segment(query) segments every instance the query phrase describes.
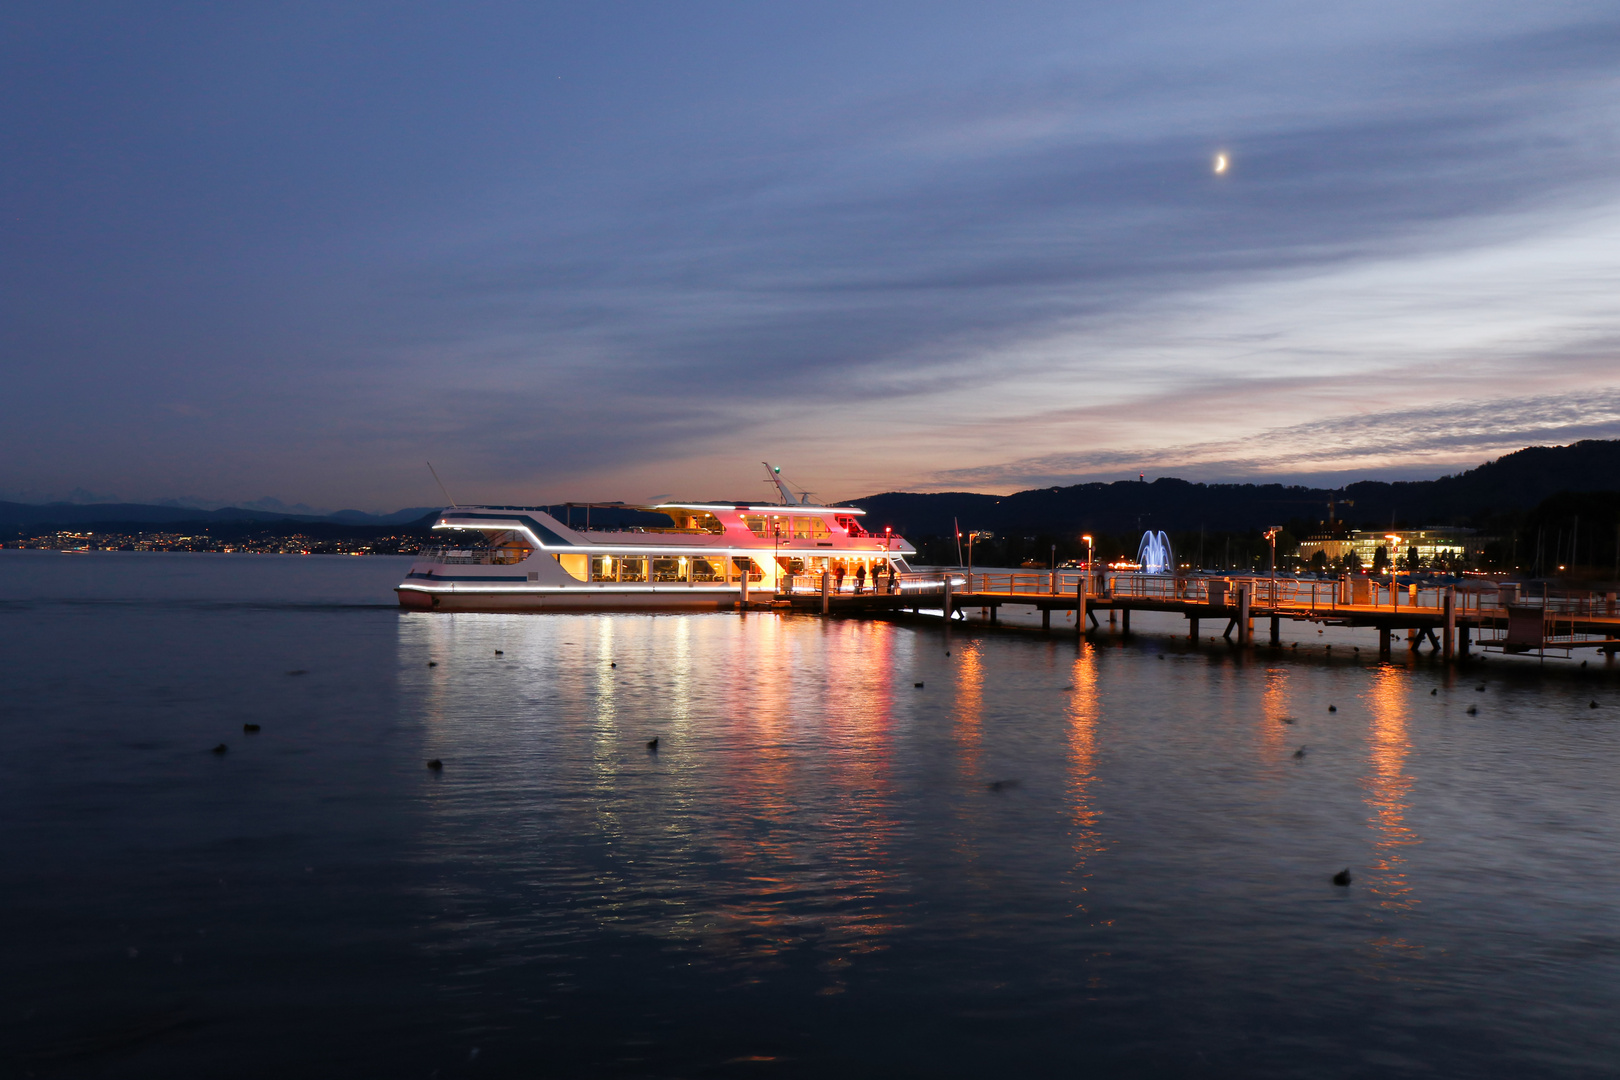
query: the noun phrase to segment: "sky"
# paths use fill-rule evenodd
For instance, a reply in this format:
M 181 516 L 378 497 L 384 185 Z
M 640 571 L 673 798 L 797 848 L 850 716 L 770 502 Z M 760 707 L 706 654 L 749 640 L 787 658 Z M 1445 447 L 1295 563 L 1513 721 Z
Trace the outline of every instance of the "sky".
M 428 460 L 458 502 L 767 497 L 760 460 L 828 501 L 890 490 L 1007 490 L 1149 474 L 1198 480 L 1416 478 L 1458 471 L 1525 445 L 1620 437 L 1620 11 L 1611 3 L 838 3 L 7 4 L 0 19 L 0 498 L 307 504 L 383 511 L 442 502 Z

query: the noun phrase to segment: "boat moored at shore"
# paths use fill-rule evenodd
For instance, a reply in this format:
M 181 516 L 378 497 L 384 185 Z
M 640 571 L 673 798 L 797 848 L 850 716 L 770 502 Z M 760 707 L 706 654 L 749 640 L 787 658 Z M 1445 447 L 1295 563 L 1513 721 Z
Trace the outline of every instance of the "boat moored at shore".
M 827 573 L 855 585 L 883 589 L 908 567 L 905 561 L 916 549 L 887 530 L 872 533 L 862 525 L 862 510 L 795 502 L 776 469 L 770 472 L 785 501 L 765 504 L 672 502 L 567 504 L 567 516 L 560 521 L 553 508 L 526 506 L 453 506 L 442 511 L 433 527 L 457 542 L 422 552 L 396 590 L 401 606 L 412 609 L 448 611 L 692 610 L 733 608 L 754 598 L 769 600 L 788 576 Z M 658 522 L 591 529 L 591 511 L 598 515 Z M 586 526 L 576 529 L 571 521 L 575 510 L 584 514 Z

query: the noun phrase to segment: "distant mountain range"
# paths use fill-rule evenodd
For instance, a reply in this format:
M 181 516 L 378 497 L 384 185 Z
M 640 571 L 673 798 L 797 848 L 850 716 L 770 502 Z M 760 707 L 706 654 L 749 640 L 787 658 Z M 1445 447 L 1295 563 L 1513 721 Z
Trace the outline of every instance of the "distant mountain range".
M 406 508 L 387 515 L 374 515 L 355 510 L 344 510 L 328 515 L 301 515 L 234 507 L 212 510 L 134 503 L 63 503 L 33 504 L 0 501 L 0 526 L 32 526 L 43 525 L 82 526 L 113 523 L 124 525 L 156 525 L 182 523 L 262 522 L 267 524 L 312 523 L 335 525 L 428 527 L 440 507 Z
M 971 493 L 884 493 L 843 503 L 866 510 L 868 527 L 890 526 L 906 537 L 950 536 L 955 528 L 999 533 L 1127 533 L 1146 529 L 1240 531 L 1280 524 L 1303 530 L 1327 519 L 1330 498 L 1338 520 L 1363 528 L 1487 523 L 1504 515 L 1527 511 L 1557 494 L 1620 491 L 1620 440 L 1591 440 L 1564 446 L 1526 448 L 1466 472 L 1429 481 L 1397 482 L 1361 481 L 1336 489 L 1270 484 L 1205 484 L 1164 477 L 1149 483 L 1125 481 L 1033 489 L 1002 496 Z M 180 523 L 263 523 L 268 526 L 306 523 L 327 526 L 428 528 L 440 507 L 407 508 L 383 516 L 349 509 L 326 515 L 301 515 L 238 507 L 210 510 L 132 503 L 0 503 L 0 527 L 176 524 Z M 635 516 L 633 511 L 597 509 L 598 526 Z
M 888 525 L 909 538 L 951 535 L 956 527 L 998 533 L 1129 533 L 1147 529 L 1241 531 L 1277 524 L 1305 528 L 1326 520 L 1332 498 L 1337 519 L 1362 528 L 1484 524 L 1505 514 L 1530 510 L 1549 497 L 1564 492 L 1620 491 L 1620 440 L 1589 440 L 1566 446 L 1526 448 L 1466 472 L 1429 481 L 1399 482 L 1362 481 L 1337 489 L 1271 484 L 1205 484 L 1164 477 L 1149 483 L 1125 481 L 1032 489 L 1004 496 L 963 493 L 885 493 L 844 503 L 867 510 L 867 527 Z

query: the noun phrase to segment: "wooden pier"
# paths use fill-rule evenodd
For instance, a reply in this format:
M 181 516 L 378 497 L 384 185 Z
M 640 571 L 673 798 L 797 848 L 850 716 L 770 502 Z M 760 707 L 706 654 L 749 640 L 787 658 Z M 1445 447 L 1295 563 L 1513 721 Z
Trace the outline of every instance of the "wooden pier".
M 1022 606 L 1041 612 L 1042 628 L 1050 631 L 1052 611 L 1076 613 L 1074 633 L 1100 628 L 1098 611 L 1118 612 L 1121 632 L 1129 635 L 1132 610 L 1178 613 L 1188 620 L 1188 638 L 1197 640 L 1203 623 L 1222 625 L 1221 636 L 1242 646 L 1253 642 L 1256 621 L 1267 627 L 1269 644 L 1280 645 L 1282 620 L 1377 630 L 1379 655 L 1389 655 L 1395 635 L 1405 630 L 1409 649 L 1431 648 L 1448 659 L 1467 655 L 1475 647 L 1506 652 L 1571 655 L 1574 649 L 1600 649 L 1611 663 L 1620 649 L 1620 607 L 1615 594 L 1574 593 L 1521 595 L 1517 585 L 1473 582 L 1441 586 L 1405 583 L 1357 575 L 1328 580 L 1262 576 L 1180 577 L 1132 573 L 935 571 L 879 581 L 877 591 L 838 590 L 828 576 L 787 578 L 776 595 L 775 606 L 803 612 L 845 616 L 878 616 L 899 611 L 936 612 L 948 619 L 969 608 L 986 609 L 990 625 L 996 625 L 1002 606 Z

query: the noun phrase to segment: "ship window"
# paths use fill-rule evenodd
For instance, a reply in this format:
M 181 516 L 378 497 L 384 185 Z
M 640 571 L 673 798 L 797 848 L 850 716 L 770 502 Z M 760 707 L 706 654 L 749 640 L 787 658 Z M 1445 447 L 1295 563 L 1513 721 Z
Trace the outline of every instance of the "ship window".
M 820 517 L 792 517 L 792 535 L 794 539 L 803 539 L 807 540 L 816 539 L 824 540 L 830 538 L 830 532 L 824 519 Z
M 589 557 L 584 554 L 558 554 L 553 555 L 564 570 L 577 580 L 583 581 L 590 580 L 589 567 Z
M 743 515 L 743 522 L 756 537 L 767 538 L 771 537 L 772 516 L 764 515 Z
M 634 556 L 623 557 L 608 555 L 590 556 L 590 579 L 595 582 L 611 582 L 616 581 L 637 582 L 646 581 L 646 558 Z
M 677 531 L 700 532 L 718 535 L 723 534 L 724 526 L 713 513 L 706 511 L 670 511 L 669 514 Z
M 527 558 L 533 550 L 521 533 L 514 531 L 506 531 L 495 535 L 492 547 L 492 563 L 506 565 L 518 563 Z
M 739 576 L 743 573 L 747 574 L 750 582 L 758 582 L 763 580 L 763 572 L 754 562 L 752 558 L 744 556 L 733 557 L 734 566 Z
M 674 582 L 685 581 L 690 561 L 687 557 L 666 557 L 652 557 L 652 580 L 656 582 Z
M 691 562 L 692 566 L 691 581 L 711 582 L 724 580 L 724 565 L 722 560 L 706 558 L 693 558 Z

